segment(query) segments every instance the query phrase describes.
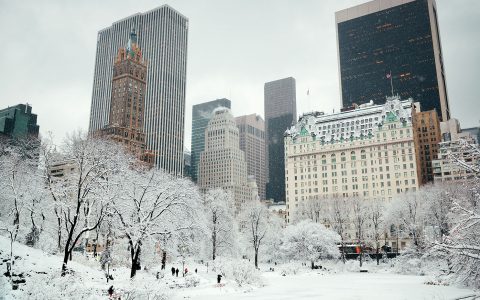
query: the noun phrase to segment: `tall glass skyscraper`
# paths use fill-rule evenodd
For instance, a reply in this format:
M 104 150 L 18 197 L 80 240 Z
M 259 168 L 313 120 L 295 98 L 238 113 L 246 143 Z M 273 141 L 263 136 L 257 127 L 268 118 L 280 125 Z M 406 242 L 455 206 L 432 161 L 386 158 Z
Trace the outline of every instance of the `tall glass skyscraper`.
M 365 103 L 371 100 L 377 104 L 384 104 L 386 95 L 390 95 L 392 88 L 390 76 L 393 84 L 393 93 L 398 94 L 405 99 L 410 97 L 421 103 L 421 111 L 436 109 L 442 121 L 450 119 L 450 113 L 446 86 L 435 0 L 376 0 L 336 12 L 336 18 L 337 40 L 342 103 L 342 107 Z
M 213 115 L 213 112 L 216 108 L 223 107 L 231 109 L 231 101 L 227 99 L 223 98 L 195 105 L 193 105 L 192 112 L 192 125 L 191 148 L 191 176 L 193 181 L 196 182 L 198 181 L 198 174 L 200 158 L 201 153 L 205 150 L 205 131 L 209 122 Z
M 294 78 L 290 77 L 265 83 L 264 88 L 264 106 L 265 120 L 266 146 L 268 177 L 266 194 L 268 199 L 274 199 L 274 202 L 285 201 L 285 171 L 284 148 L 284 133 L 296 120 L 296 84 Z
M 164 5 L 147 12 L 136 14 L 113 23 L 110 27 L 100 30 L 98 35 L 89 130 L 92 133 L 104 128 L 109 122 L 109 117 L 112 88 L 112 80 L 114 59 L 118 49 L 127 44 L 130 32 L 134 29 L 137 33 L 138 41 L 148 67 L 146 84 L 144 120 L 143 124 L 146 142 L 146 151 L 154 157 L 154 164 L 170 173 L 179 175 L 183 173 L 183 163 L 186 75 L 188 24 L 188 19 L 169 6 Z M 127 93 L 135 91 L 126 90 Z

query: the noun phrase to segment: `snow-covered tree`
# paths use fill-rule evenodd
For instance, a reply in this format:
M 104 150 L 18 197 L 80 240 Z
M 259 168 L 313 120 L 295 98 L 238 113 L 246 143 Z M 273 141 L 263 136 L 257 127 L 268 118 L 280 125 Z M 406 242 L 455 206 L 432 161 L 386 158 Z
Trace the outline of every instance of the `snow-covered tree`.
M 347 234 L 348 229 L 350 226 L 351 220 L 351 216 L 350 207 L 347 198 L 333 198 L 329 200 L 329 221 L 331 224 L 333 230 L 340 236 L 341 248 L 341 253 L 342 261 L 345 263 L 346 260 L 344 248 L 345 248 L 345 241 Z
M 432 239 L 437 242 L 443 242 L 444 238 L 449 235 L 451 220 L 452 199 L 457 197 L 461 194 L 458 185 L 445 182 L 446 183 L 438 183 L 426 186 L 421 189 L 420 192 L 425 208 L 425 225 L 428 226 L 433 234 Z
M 424 218 L 425 212 L 423 199 L 419 193 L 411 192 L 397 195 L 389 204 L 387 208 L 387 223 L 392 224 L 397 228 L 396 230 L 402 231 L 412 239 L 413 245 L 416 251 L 422 251 L 424 248 L 424 238 L 423 234 L 424 224 Z
M 366 204 L 364 199 L 356 198 L 351 198 L 348 202 L 352 208 L 351 213 L 353 226 L 355 230 L 355 236 L 360 246 L 360 253 L 359 257 L 360 267 L 362 267 L 363 263 L 363 259 L 366 233 L 367 229 L 368 213 Z
M 21 237 L 32 246 L 36 243 L 43 226 L 42 202 L 44 198 L 42 186 L 43 182 L 38 167 L 38 148 L 39 144 L 38 140 L 31 138 L 23 138 L 19 139 L 6 140 L 0 152 L 0 215 L 0 233 L 6 234 L 10 240 L 10 262 L 13 267 L 13 243 Z
M 117 185 L 114 177 L 128 169 L 128 160 L 122 148 L 112 142 L 92 138 L 81 132 L 75 132 L 66 138 L 62 153 L 57 153 L 53 147 L 47 148 L 44 152 L 44 160 L 46 164 L 45 173 L 46 179 L 52 202 L 56 220 L 50 220 L 56 222 L 58 235 L 58 242 L 63 252 L 62 275 L 66 274 L 68 261 L 75 247 L 79 246 L 81 239 L 86 237 L 88 233 L 95 230 L 101 223 L 113 199 L 116 195 Z M 60 177 L 51 171 L 55 164 L 64 168 Z
M 449 235 L 440 243 L 436 243 L 436 249 L 445 252 L 450 263 L 451 269 L 454 273 L 457 281 L 464 283 L 469 286 L 480 288 L 480 185 L 480 169 L 478 164 L 480 156 L 480 149 L 477 145 L 461 141 L 461 156 L 454 154 L 449 155 L 452 162 L 474 175 L 474 179 L 464 182 L 462 188 L 463 192 L 451 197 L 452 203 L 451 209 L 453 226 L 449 231 Z
M 231 193 L 228 192 L 221 189 L 216 189 L 210 190 L 204 195 L 204 206 L 207 224 L 207 228 L 209 237 L 209 243 L 211 250 L 211 257 L 214 261 L 218 255 L 225 254 L 229 251 L 234 251 L 237 230 L 234 218 L 234 214 L 235 210 Z
M 151 240 L 158 241 L 164 236 L 169 235 L 174 239 L 186 234 L 202 226 L 204 221 L 201 205 L 201 197 L 197 189 L 190 180 L 174 177 L 156 168 L 149 170 L 132 169 L 124 173 L 123 179 L 121 183 L 121 193 L 112 202 L 114 211 L 117 217 L 121 235 L 126 236 L 130 253 L 131 267 L 131 277 L 135 276 L 143 245 Z
M 377 264 L 379 266 L 380 256 L 379 258 L 380 241 L 383 235 L 385 234 L 384 219 L 385 208 L 384 201 L 379 199 L 374 199 L 367 202 L 366 206 L 367 214 L 367 221 L 368 225 L 367 230 L 367 234 L 370 239 L 373 243 L 376 250 Z
M 281 244 L 280 249 L 287 259 L 292 260 L 305 260 L 310 262 L 313 270 L 315 260 L 322 258 L 335 258 L 340 255 L 337 245 L 340 240 L 340 236 L 335 232 L 324 227 L 324 225 L 318 223 L 314 223 L 310 220 L 305 220 L 296 224 L 287 226 L 284 231 Z
M 314 197 L 300 203 L 299 209 L 294 217 L 294 222 L 304 220 L 309 219 L 316 223 L 320 223 L 324 222 L 328 208 L 328 202 L 323 199 L 318 197 Z
M 254 263 L 256 268 L 258 268 L 259 250 L 263 246 L 265 241 L 269 238 L 269 235 L 277 235 L 280 229 L 275 226 L 281 223 L 275 221 L 275 216 L 269 211 L 265 205 L 257 201 L 244 204 L 239 215 L 240 229 L 247 243 L 254 253 Z

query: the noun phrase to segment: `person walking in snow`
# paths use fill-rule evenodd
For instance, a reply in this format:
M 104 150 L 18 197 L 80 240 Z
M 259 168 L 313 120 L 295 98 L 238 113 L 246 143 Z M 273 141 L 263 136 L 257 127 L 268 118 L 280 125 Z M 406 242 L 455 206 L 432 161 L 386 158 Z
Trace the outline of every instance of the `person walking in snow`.
M 172 276 L 175 276 L 175 267 L 173 267 L 171 268 Z
M 184 276 L 187 275 L 188 271 L 188 270 L 189 269 L 185 268 Z
M 178 277 L 179 270 L 180 269 L 176 268 L 175 273 L 176 273 L 176 277 Z

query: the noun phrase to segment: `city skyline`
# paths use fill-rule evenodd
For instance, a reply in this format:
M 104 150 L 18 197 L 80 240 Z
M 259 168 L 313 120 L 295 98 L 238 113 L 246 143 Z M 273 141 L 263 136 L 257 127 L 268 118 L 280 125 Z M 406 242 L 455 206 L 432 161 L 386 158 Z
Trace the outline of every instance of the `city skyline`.
M 279 1 L 274 8 L 275 14 L 270 11 L 271 4 L 251 2 L 225 4 L 219 1 L 210 1 L 202 5 L 180 1 L 169 1 L 165 2 L 189 18 L 190 35 L 188 52 L 185 136 L 185 146 L 190 149 L 191 105 L 213 99 L 225 97 L 232 100 L 235 116 L 253 113 L 263 116 L 263 83 L 290 75 L 297 79 L 297 100 L 299 113 L 311 110 L 338 111 L 340 102 L 335 31 L 335 12 L 367 1 L 362 0 L 317 2 L 308 2 L 299 4 L 288 1 Z M 96 5 L 92 12 L 92 2 L 79 3 L 75 8 L 59 2 L 46 2 L 41 5 L 29 1 L 21 3 L 1 2 L 0 25 L 5 28 L 14 23 L 23 24 L 17 29 L 13 28 L 5 32 L 5 37 L 9 42 L 0 62 L 6 69 L 17 69 L 14 73 L 0 75 L 6 84 L 0 95 L 0 106 L 5 107 L 28 102 L 38 115 L 42 136 L 51 131 L 60 142 L 67 133 L 79 128 L 87 131 L 94 69 L 96 36 L 99 29 L 107 27 L 113 22 L 136 13 L 150 10 L 162 4 L 151 1 L 141 1 L 135 4 L 115 5 L 109 1 Z M 453 2 L 437 0 L 440 28 L 452 117 L 458 118 L 464 128 L 478 126 L 478 120 L 475 111 L 467 108 L 475 103 L 475 76 L 469 73 L 469 66 L 478 65 L 480 43 L 472 38 L 480 21 L 474 19 L 480 3 L 473 1 Z M 267 17 L 269 26 L 258 28 L 255 21 Z M 292 55 L 281 67 L 276 65 L 288 55 Z M 81 17 L 89 12 L 89 22 L 85 23 Z M 217 24 L 224 19 L 228 20 L 220 29 Z M 209 20 L 209 14 L 215 14 L 219 19 Z M 53 111 L 63 111 L 53 118 Z

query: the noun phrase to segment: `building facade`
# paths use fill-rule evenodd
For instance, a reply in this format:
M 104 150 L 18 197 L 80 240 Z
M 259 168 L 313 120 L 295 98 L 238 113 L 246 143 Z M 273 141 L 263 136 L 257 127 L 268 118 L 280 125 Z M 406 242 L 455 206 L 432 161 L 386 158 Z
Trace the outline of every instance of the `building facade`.
M 198 184 L 202 192 L 206 192 L 211 189 L 221 188 L 232 193 L 237 213 L 243 204 L 249 201 L 254 201 L 258 199 L 258 191 L 254 180 L 249 180 L 247 173 L 247 165 L 244 152 L 239 148 L 239 132 L 234 119 L 228 108 L 218 108 L 213 112 L 213 116 L 209 122 L 205 132 L 205 149 L 201 154 L 200 159 Z
M 265 123 L 266 141 L 267 179 L 266 198 L 279 202 L 285 201 L 285 178 L 284 173 L 285 167 L 284 156 L 283 135 L 286 129 L 292 125 L 296 120 L 297 113 L 296 110 L 296 83 L 294 78 L 290 77 L 265 83 L 264 88 L 264 105 Z
M 185 103 L 188 19 L 166 4 L 144 13 L 138 13 L 113 23 L 110 27 L 100 30 L 98 34 L 89 128 L 90 133 L 103 129 L 109 122 L 112 92 L 113 66 L 117 50 L 126 44 L 132 28 L 137 32 L 139 46 L 143 52 L 143 56 L 148 66 L 146 82 L 143 130 L 145 134 L 146 150 L 152 153 L 154 164 L 172 174 L 182 174 L 183 166 Z
M 214 110 L 220 107 L 223 107 L 231 109 L 231 101 L 225 98 L 223 98 L 195 105 L 193 105 L 192 110 L 191 152 L 191 177 L 194 182 L 198 181 L 198 168 L 201 153 L 205 150 L 205 131 L 212 116 Z
M 304 115 L 300 118 L 299 122 L 285 132 L 285 172 L 286 188 L 287 222 L 291 222 L 297 214 L 297 210 L 309 200 L 339 197 L 357 197 L 367 199 L 391 200 L 394 195 L 417 190 L 419 186 L 412 120 L 413 104 L 411 100 L 402 101 L 397 97 L 388 97 L 385 105 L 364 105 L 354 110 L 328 115 L 320 113 Z
M 470 130 L 463 131 L 457 119 L 452 118 L 447 122 L 441 122 L 441 126 L 442 140 L 439 144 L 439 151 L 438 158 L 433 161 L 434 182 L 451 181 L 461 181 L 467 179 L 472 179 L 480 174 L 480 152 L 476 137 Z M 466 168 L 460 165 L 469 166 L 473 166 L 473 168 Z
M 37 138 L 39 133 L 39 125 L 37 125 L 37 115 L 32 113 L 32 107 L 27 104 L 19 104 L 14 106 L 3 109 L 0 110 L 0 135 L 3 135 L 4 138 L 13 138 L 32 137 Z
M 137 34 L 132 30 L 127 46 L 119 49 L 114 65 L 112 84 L 112 92 L 110 108 L 109 123 L 101 132 L 119 143 L 142 160 L 148 161 L 148 157 L 145 153 L 145 135 L 143 131 L 145 98 L 147 71 L 147 66 L 143 58 L 142 52 L 137 43 Z
M 383 104 L 385 94 L 398 94 L 404 99 L 413 98 L 421 104 L 422 110 L 426 111 L 434 109 L 438 112 L 441 121 L 449 120 L 450 114 L 438 22 L 436 4 L 434 0 L 376 0 L 336 12 L 337 48 L 339 61 L 340 91 L 343 107 L 350 106 L 354 103 L 361 104 L 366 103 L 372 100 L 377 104 Z
M 258 190 L 258 194 L 261 200 L 266 200 L 266 171 L 265 138 L 265 124 L 261 116 L 255 114 L 246 115 L 237 117 L 235 119 L 239 131 L 240 149 L 245 153 L 245 157 L 247 164 L 247 172 L 249 176 L 254 176 Z
M 441 140 L 440 124 L 437 112 L 434 109 L 429 111 L 413 113 L 413 125 L 416 149 L 417 157 L 417 164 L 420 182 L 419 181 L 420 186 L 429 182 L 433 182 L 434 178 L 432 161 L 438 158 L 438 145 Z

